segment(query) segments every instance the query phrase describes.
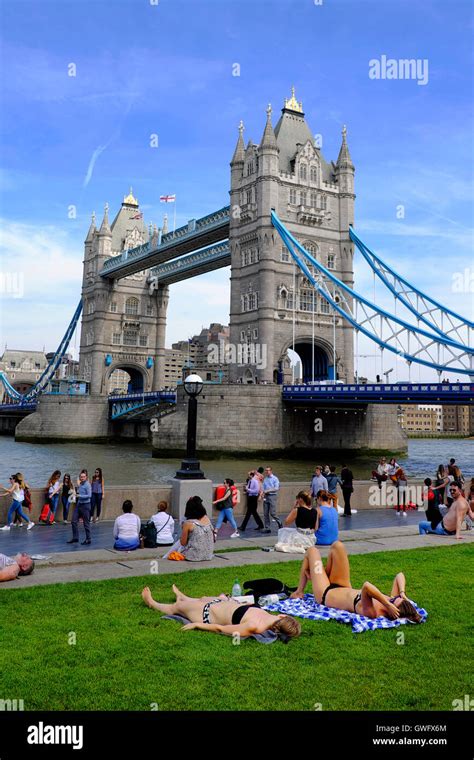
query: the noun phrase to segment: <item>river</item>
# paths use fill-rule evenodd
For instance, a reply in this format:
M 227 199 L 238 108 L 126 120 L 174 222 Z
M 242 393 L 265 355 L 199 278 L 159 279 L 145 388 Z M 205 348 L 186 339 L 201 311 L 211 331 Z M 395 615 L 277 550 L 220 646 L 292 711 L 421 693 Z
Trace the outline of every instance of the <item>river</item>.
M 58 469 L 76 476 L 81 468 L 87 468 L 90 474 L 96 467 L 102 467 L 106 481 L 111 485 L 160 484 L 168 482 L 180 464 L 179 459 L 157 459 L 152 457 L 150 447 L 140 443 L 96 444 L 82 443 L 47 444 L 42 445 L 16 442 L 12 437 L 0 436 L 0 483 L 7 484 L 9 475 L 20 470 L 33 488 L 43 486 L 54 469 Z M 410 439 L 408 443 L 408 453 L 397 458 L 409 477 L 423 478 L 433 476 L 439 464 L 448 462 L 450 458 L 454 457 L 464 473 L 466 479 L 474 476 L 474 441 L 470 439 Z M 225 477 L 233 478 L 237 482 L 244 480 L 249 468 L 270 463 L 281 481 L 309 481 L 314 464 L 325 461 L 324 453 L 318 452 L 313 461 L 284 458 L 258 461 L 243 457 L 202 460 L 201 464 L 206 476 L 219 483 Z M 357 479 L 368 479 L 375 462 L 366 456 L 358 456 L 355 451 L 348 463 Z M 343 461 L 335 458 L 329 464 L 335 464 L 339 473 Z

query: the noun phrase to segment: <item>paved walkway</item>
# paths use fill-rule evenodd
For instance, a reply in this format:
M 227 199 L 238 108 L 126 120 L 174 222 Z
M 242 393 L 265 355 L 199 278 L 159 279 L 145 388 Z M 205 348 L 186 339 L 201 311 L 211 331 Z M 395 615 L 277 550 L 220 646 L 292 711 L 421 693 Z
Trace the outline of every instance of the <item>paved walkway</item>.
M 221 540 L 216 545 L 217 553 L 212 561 L 199 563 L 177 562 L 160 559 L 166 551 L 157 549 L 146 549 L 128 553 L 116 551 L 110 548 L 87 547 L 85 551 L 76 549 L 52 554 L 45 560 L 38 560 L 34 573 L 30 576 L 20 578 L 13 582 L 0 584 L 0 589 L 4 590 L 57 583 L 110 579 L 159 574 L 184 573 L 192 570 L 228 567 L 239 567 L 255 564 L 270 564 L 303 559 L 301 554 L 290 554 L 264 550 L 274 547 L 275 536 L 260 536 L 256 534 L 248 538 Z M 397 523 L 393 527 L 340 529 L 340 537 L 346 545 L 349 554 L 361 554 L 382 551 L 392 551 L 430 546 L 436 547 L 457 544 L 474 543 L 474 531 L 462 531 L 463 541 L 457 541 L 451 537 L 423 536 L 418 535 L 415 526 Z M 18 551 L 3 545 L 7 542 L 2 540 L 0 550 L 11 555 Z M 241 551 L 225 553 L 221 550 L 242 548 L 247 547 Z M 320 547 L 322 556 L 327 556 L 329 547 Z M 416 522 L 421 518 L 419 513 Z M 404 518 L 394 518 L 399 521 Z

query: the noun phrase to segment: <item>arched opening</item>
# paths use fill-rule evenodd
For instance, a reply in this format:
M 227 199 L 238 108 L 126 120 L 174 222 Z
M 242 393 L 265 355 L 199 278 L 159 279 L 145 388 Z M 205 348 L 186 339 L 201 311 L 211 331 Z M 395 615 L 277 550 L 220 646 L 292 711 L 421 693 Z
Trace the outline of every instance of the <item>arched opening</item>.
M 120 367 L 113 370 L 108 379 L 107 384 L 107 394 L 111 395 L 133 393 L 140 393 L 144 391 L 144 378 L 142 372 L 136 368 L 132 367 Z
M 288 352 L 293 352 L 292 363 L 296 363 L 295 380 L 300 379 L 304 382 L 319 381 L 332 379 L 333 372 L 332 365 L 330 366 L 327 353 L 322 347 L 316 344 L 314 346 L 314 354 L 311 342 L 305 341 L 300 341 L 290 348 Z M 313 355 L 314 357 L 314 374 L 313 371 Z

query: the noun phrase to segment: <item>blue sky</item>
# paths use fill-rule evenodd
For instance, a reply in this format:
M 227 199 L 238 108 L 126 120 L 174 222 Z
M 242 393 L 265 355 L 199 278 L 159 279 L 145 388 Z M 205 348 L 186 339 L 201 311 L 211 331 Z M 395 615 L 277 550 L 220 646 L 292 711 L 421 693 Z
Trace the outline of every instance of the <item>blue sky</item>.
M 293 83 L 313 132 L 322 134 L 325 159 L 337 159 L 342 124 L 347 124 L 349 145 L 356 168 L 356 232 L 412 281 L 465 315 L 473 317 L 473 295 L 467 278 L 465 293 L 452 292 L 452 273 L 472 269 L 472 169 L 473 149 L 472 4 L 467 0 L 324 0 L 321 6 L 310 0 L 160 0 L 157 6 L 146 0 L 41 0 L 19 0 L 3 5 L 0 100 L 0 206 L 3 271 L 23 273 L 23 298 L 3 294 L 1 347 L 55 349 L 80 297 L 83 243 L 93 209 L 100 219 L 107 200 L 114 215 L 131 184 L 147 219 L 161 225 L 163 211 L 173 208 L 159 203 L 159 194 L 176 192 L 178 225 L 228 203 L 229 167 L 240 119 L 244 119 L 246 139 L 261 140 L 268 101 L 274 106 L 274 124 Z M 204 323 L 228 320 L 229 269 L 171 287 L 168 343 L 199 331 Z M 410 80 L 374 80 L 369 77 L 369 60 L 382 57 L 428 59 L 428 84 Z M 372 280 L 363 265 L 356 264 L 356 288 L 369 294 Z M 149 137 L 158 133 L 159 148 L 150 148 Z M 397 205 L 405 206 L 405 219 L 397 219 Z M 71 204 L 78 210 L 75 220 L 67 217 Z M 68 64 L 76 65 L 76 77 L 68 76 Z M 240 76 L 232 76 L 234 63 L 240 64 Z

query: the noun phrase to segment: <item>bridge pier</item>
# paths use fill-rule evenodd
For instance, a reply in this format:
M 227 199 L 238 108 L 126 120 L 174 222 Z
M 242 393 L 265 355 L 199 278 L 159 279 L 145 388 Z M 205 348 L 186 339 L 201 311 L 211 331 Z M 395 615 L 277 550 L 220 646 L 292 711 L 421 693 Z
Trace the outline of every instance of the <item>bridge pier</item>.
M 242 454 L 310 456 L 320 450 L 381 450 L 393 453 L 407 450 L 407 438 L 398 423 L 397 407 L 393 405 L 360 405 L 345 409 L 320 406 L 317 412 L 309 406 L 305 409 L 282 403 L 281 386 L 260 384 L 243 386 L 237 385 L 205 386 L 199 399 L 197 440 L 200 457 Z M 181 456 L 186 447 L 186 405 L 184 401 L 184 391 L 179 388 L 177 408 L 174 414 L 161 419 L 152 437 L 154 457 Z M 315 425 L 317 419 L 322 421 Z
M 156 333 L 155 360 L 152 390 L 159 390 L 165 386 L 165 374 L 164 370 L 165 358 L 165 347 L 166 331 L 167 311 L 169 300 L 169 285 L 158 285 L 156 293 L 156 306 L 157 310 L 156 325 Z
M 38 401 L 37 410 L 20 421 L 15 430 L 15 437 L 16 441 L 44 443 L 63 441 L 79 441 L 106 442 L 112 435 L 112 428 L 108 415 L 108 405 L 107 398 L 103 396 L 63 396 L 43 395 Z

